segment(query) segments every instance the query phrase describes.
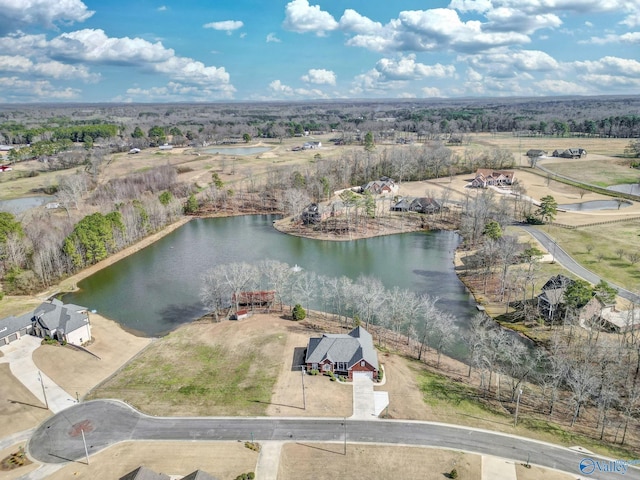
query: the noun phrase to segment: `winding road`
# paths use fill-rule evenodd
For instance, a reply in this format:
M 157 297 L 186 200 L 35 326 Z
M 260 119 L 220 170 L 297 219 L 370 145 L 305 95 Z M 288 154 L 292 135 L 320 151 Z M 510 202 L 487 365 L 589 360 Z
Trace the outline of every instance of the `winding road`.
M 554 260 L 579 277 L 595 285 L 601 281 L 601 277 L 598 276 L 578 263 L 565 251 L 561 247 L 557 245 L 556 241 L 550 237 L 540 229 L 529 225 L 520 225 L 521 228 L 526 231 L 543 245 L 552 256 Z M 608 282 L 610 286 L 618 291 L 618 295 L 636 304 L 640 304 L 640 296 L 615 284 Z
M 136 440 L 209 440 L 232 441 L 253 439 L 259 441 L 326 442 L 349 442 L 406 445 L 437 447 L 495 456 L 555 469 L 580 476 L 580 463 L 587 457 L 591 463 L 599 458 L 574 450 L 520 437 L 476 429 L 435 423 L 397 420 L 346 420 L 342 418 L 280 418 L 150 417 L 121 402 L 113 400 L 96 400 L 75 405 L 55 415 L 42 424 L 31 437 L 28 446 L 29 454 L 38 461 L 57 464 L 85 459 L 83 432 L 89 456 L 121 441 Z M 640 470 L 630 467 L 625 474 L 625 478 L 640 480 Z M 589 478 L 612 479 L 611 474 L 594 472 Z M 600 459 L 603 465 L 613 465 L 608 460 Z

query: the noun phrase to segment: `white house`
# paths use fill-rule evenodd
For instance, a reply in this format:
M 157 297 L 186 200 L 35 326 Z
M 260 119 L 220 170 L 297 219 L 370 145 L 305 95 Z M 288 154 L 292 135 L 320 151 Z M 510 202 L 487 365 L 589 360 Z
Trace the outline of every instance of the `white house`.
M 0 347 L 18 339 L 22 336 L 29 334 L 43 338 L 47 337 L 76 345 L 81 345 L 91 340 L 91 327 L 87 308 L 72 304 L 64 304 L 56 298 L 48 302 L 44 302 L 33 311 L 18 317 L 10 316 L 0 321 Z

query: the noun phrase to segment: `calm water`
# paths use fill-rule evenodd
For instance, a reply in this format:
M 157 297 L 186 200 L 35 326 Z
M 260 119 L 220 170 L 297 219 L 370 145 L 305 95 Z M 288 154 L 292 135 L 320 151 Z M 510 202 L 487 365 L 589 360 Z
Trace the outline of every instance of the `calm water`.
M 21 213 L 29 209 L 41 206 L 51 201 L 55 201 L 54 197 L 38 196 L 34 197 L 26 197 L 0 201 L 0 211 L 4 211 L 16 214 Z
M 206 153 L 213 154 L 222 154 L 243 156 L 257 154 L 269 151 L 272 148 L 268 147 L 217 147 L 215 148 L 209 148 L 203 151 Z
M 456 315 L 461 326 L 475 313 L 475 303 L 455 273 L 452 260 L 459 238 L 454 232 L 420 232 L 386 236 L 349 242 L 320 241 L 290 236 L 276 231 L 272 226 L 275 216 L 258 215 L 211 219 L 195 219 L 152 245 L 98 272 L 80 283 L 80 291 L 65 296 L 65 301 L 83 305 L 119 322 L 126 328 L 143 335 L 154 336 L 163 334 L 206 313 L 199 299 L 200 280 L 203 273 L 216 265 L 241 261 L 250 263 L 269 258 L 299 266 L 325 276 L 347 276 L 355 279 L 361 274 L 378 276 L 388 289 L 397 286 L 440 297 L 439 307 Z
M 580 203 L 576 203 L 568 204 L 558 205 L 558 208 L 561 209 L 575 211 L 581 211 L 604 210 L 612 209 L 615 210 L 628 207 L 633 203 L 627 201 L 620 203 L 614 200 L 595 200 Z

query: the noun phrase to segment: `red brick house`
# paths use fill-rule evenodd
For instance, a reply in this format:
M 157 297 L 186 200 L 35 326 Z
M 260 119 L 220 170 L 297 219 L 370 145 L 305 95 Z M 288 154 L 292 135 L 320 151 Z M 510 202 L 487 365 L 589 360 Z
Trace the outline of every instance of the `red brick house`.
M 307 371 L 317 370 L 324 374 L 330 372 L 348 377 L 350 381 L 356 376 L 366 376 L 373 380 L 378 378 L 379 365 L 371 334 L 361 327 L 357 327 L 347 334 L 324 334 L 320 337 L 311 338 L 307 348 L 305 362 Z

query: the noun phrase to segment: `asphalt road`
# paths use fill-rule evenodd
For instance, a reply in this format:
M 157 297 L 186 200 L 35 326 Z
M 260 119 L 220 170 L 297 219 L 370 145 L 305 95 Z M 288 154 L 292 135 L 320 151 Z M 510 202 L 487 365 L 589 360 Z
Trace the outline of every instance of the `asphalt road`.
M 523 463 L 527 462 L 564 471 L 576 476 L 580 475 L 579 464 L 588 456 L 577 451 L 519 437 L 475 429 L 435 423 L 389 420 L 357 420 L 305 418 L 268 418 L 154 417 L 147 416 L 118 401 L 96 400 L 75 405 L 55 415 L 42 424 L 31 437 L 28 446 L 29 454 L 41 462 L 56 463 L 84 460 L 85 454 L 82 432 L 84 432 L 89 455 L 96 453 L 117 442 L 131 440 L 204 440 L 235 441 L 239 440 L 308 442 L 345 441 L 354 442 L 409 445 L 439 447 L 501 457 Z M 640 470 L 630 468 L 623 477 L 640 480 Z M 595 472 L 587 478 L 611 479 L 613 474 Z
M 526 231 L 543 245 L 551 254 L 556 262 L 560 263 L 564 267 L 579 277 L 595 285 L 601 281 L 601 278 L 579 264 L 560 247 L 556 243 L 556 242 L 543 231 L 541 229 L 526 225 L 519 225 Z M 613 283 L 608 282 L 610 286 L 617 290 L 619 296 L 628 300 L 636 304 L 640 304 L 640 296 Z

